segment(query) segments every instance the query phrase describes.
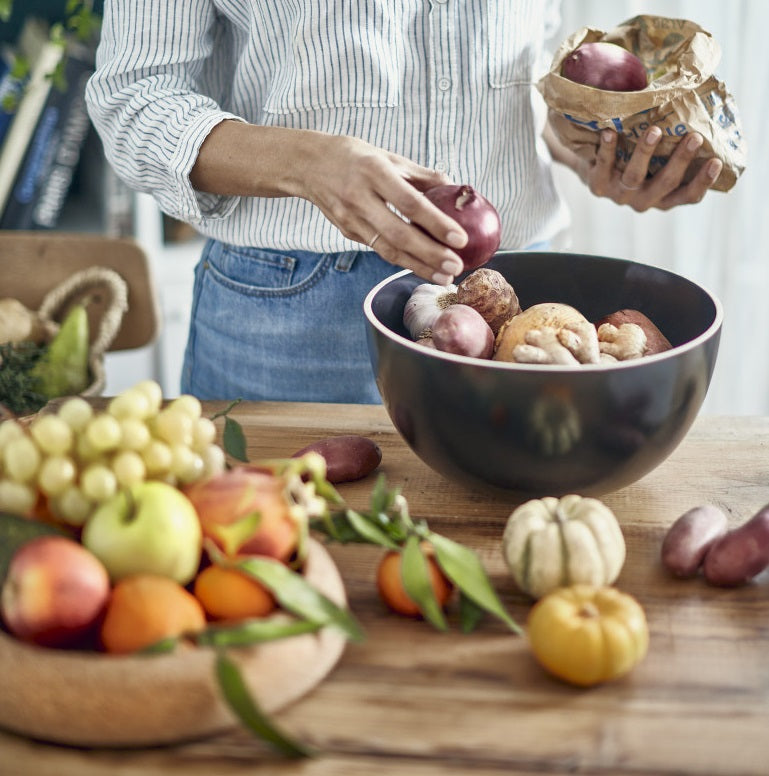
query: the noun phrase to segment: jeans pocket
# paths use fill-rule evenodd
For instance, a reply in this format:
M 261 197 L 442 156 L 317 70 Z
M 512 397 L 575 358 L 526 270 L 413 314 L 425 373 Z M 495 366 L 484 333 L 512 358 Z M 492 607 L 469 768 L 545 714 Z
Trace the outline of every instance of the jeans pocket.
M 289 253 L 277 250 L 235 246 L 211 240 L 207 246 L 202 261 L 206 275 L 216 284 L 245 296 L 276 296 L 296 294 L 318 282 L 331 266 L 331 255 L 297 251 Z
M 271 88 L 265 103 L 267 113 L 280 114 L 344 107 L 394 107 L 398 105 L 403 54 L 403 10 L 398 3 L 351 3 L 347 0 L 328 0 L 324 2 L 291 3 L 284 11 L 285 19 L 281 29 L 282 39 L 272 43 L 287 54 L 276 61 Z

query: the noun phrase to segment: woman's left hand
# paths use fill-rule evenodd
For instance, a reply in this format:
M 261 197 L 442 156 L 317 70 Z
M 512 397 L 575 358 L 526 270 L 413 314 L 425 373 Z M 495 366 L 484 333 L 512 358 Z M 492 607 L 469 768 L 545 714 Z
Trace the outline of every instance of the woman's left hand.
M 628 205 L 638 212 L 643 212 L 652 208 L 667 210 L 675 206 L 699 202 L 718 177 L 723 166 L 721 161 L 714 158 L 705 163 L 689 182 L 684 183 L 683 178 L 703 141 L 702 136 L 693 132 L 679 142 L 665 165 L 652 176 L 647 178 L 649 163 L 662 136 L 660 129 L 652 125 L 637 144 L 624 170 L 619 170 L 615 164 L 617 140 L 617 133 L 611 130 L 602 130 L 597 155 L 591 162 L 580 158 L 575 165 L 575 170 L 585 182 L 594 195 L 608 198 L 619 204 Z

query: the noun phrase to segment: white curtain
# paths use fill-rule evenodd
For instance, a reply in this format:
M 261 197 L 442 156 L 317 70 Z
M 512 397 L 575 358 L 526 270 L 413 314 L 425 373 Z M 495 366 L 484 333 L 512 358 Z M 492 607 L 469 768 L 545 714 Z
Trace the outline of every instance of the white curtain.
M 559 169 L 558 182 L 571 207 L 573 221 L 568 248 L 577 252 L 629 258 L 669 269 L 704 285 L 720 299 L 724 307 L 724 320 L 718 362 L 702 413 L 750 415 L 769 414 L 769 196 L 769 141 L 761 135 L 769 129 L 769 5 L 761 0 L 695 0 L 670 0 L 654 3 L 623 0 L 563 0 L 562 25 L 554 44 L 585 25 L 606 31 L 638 13 L 689 19 L 710 32 L 723 50 L 717 76 L 727 84 L 740 112 L 748 148 L 747 167 L 731 192 L 709 192 L 701 203 L 664 212 L 635 213 L 632 209 L 593 197 L 571 171 Z

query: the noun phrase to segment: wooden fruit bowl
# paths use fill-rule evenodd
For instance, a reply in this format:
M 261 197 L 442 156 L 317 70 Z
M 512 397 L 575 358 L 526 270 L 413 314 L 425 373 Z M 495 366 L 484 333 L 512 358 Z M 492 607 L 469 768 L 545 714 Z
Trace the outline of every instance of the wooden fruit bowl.
M 0 630 L 0 727 L 38 739 L 80 746 L 144 746 L 164 744 L 205 737 L 240 724 L 220 695 L 214 668 L 215 657 L 213 649 L 191 647 L 171 653 L 123 656 L 49 649 L 24 644 Z M 332 670 L 344 650 L 345 636 L 331 627 L 320 631 L 227 651 L 231 658 L 236 661 L 256 701 L 265 712 L 273 713 L 307 693 Z M 305 569 L 305 578 L 338 605 L 347 603 L 342 578 L 324 546 L 311 539 Z

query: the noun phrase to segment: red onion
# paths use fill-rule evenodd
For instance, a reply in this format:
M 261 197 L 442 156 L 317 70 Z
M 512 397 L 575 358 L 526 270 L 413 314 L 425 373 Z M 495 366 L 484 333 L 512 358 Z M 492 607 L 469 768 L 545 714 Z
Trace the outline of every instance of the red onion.
M 498 212 L 488 200 L 468 185 L 441 185 L 427 190 L 424 195 L 442 211 L 458 222 L 468 235 L 468 241 L 465 247 L 455 251 L 463 261 L 466 270 L 474 269 L 486 263 L 499 247 L 501 236 L 501 222 Z

